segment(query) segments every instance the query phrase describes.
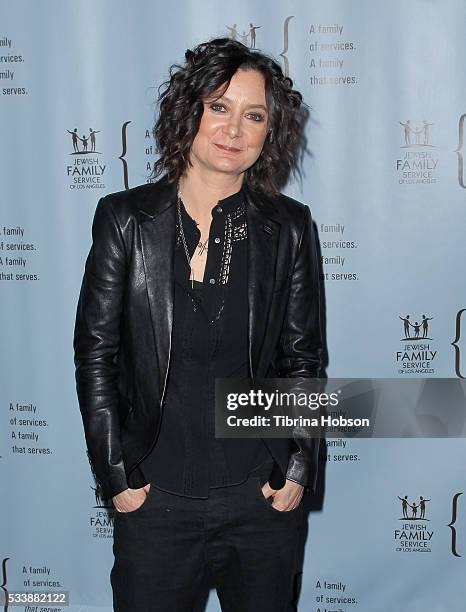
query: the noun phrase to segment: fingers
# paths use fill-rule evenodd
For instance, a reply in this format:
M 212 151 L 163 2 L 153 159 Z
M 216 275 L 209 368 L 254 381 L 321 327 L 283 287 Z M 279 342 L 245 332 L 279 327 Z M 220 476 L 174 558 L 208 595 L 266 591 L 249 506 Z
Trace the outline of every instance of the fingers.
M 150 489 L 150 482 L 149 484 L 137 489 L 133 489 L 129 488 L 123 492 L 114 497 L 114 508 L 119 512 L 130 512 L 137 509 L 145 500 Z M 138 502 L 136 507 L 134 507 L 134 501 L 137 500 Z M 141 495 L 142 491 L 145 494 L 141 500 Z
M 268 498 L 273 495 L 276 491 L 276 490 L 271 488 L 268 482 L 266 482 L 262 487 L 262 491 L 264 495 L 264 497 Z
M 272 504 L 273 508 L 282 511 L 290 511 L 296 509 L 299 505 L 301 501 L 302 497 L 302 493 L 290 494 L 282 490 L 280 490 L 275 492 L 273 496 L 273 500 Z
M 274 496 L 274 500 L 272 504 L 271 504 L 274 509 L 281 511 L 290 511 L 295 509 L 298 507 L 299 503 L 292 502 L 284 503 L 280 501 L 275 499 L 275 497 Z
M 301 501 L 304 489 L 301 485 L 297 485 L 292 481 L 287 480 L 284 487 L 278 490 L 271 488 L 267 481 L 262 487 L 263 496 L 267 499 L 272 497 L 272 502 L 271 504 L 274 509 L 281 511 L 290 511 L 296 509 L 299 505 Z

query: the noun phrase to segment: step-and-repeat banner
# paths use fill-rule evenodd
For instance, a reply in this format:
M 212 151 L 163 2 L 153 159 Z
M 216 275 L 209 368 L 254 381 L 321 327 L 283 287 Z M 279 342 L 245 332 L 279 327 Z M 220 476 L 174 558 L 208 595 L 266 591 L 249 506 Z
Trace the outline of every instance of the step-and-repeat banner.
M 275 56 L 311 107 L 302 179 L 289 183 L 284 192 L 310 206 L 319 235 L 325 287 L 329 376 L 341 378 L 466 378 L 465 345 L 466 182 L 464 128 L 466 112 L 465 43 L 466 4 L 461 0 L 298 0 L 259 2 L 240 0 L 220 5 L 206 0 L 180 0 L 175 4 L 150 0 L 82 0 L 78 2 L 17 0 L 0 5 L 0 131 L 1 139 L 0 278 L 1 528 L 0 549 L 2 590 L 67 590 L 72 611 L 111 611 L 112 507 L 98 495 L 89 465 L 75 389 L 72 341 L 75 313 L 96 203 L 103 195 L 147 182 L 155 155 L 151 132 L 158 86 L 167 78 L 170 64 L 183 62 L 185 50 L 213 37 L 228 36 Z M 466 596 L 466 444 L 464 439 L 332 439 L 323 445 L 321 491 L 312 501 L 306 527 L 299 610 L 310 612 L 446 611 L 463 609 Z M 220 610 L 215 592 L 211 590 L 206 610 Z

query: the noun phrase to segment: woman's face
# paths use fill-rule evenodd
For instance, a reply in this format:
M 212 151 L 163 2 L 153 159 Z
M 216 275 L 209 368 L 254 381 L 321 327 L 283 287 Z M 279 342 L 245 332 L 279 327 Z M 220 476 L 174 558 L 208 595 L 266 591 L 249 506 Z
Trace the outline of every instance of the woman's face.
M 268 118 L 265 95 L 265 84 L 263 74 L 254 70 L 245 71 L 240 69 L 233 75 L 228 88 L 220 99 L 215 101 L 211 98 L 204 100 L 204 109 L 199 128 L 191 148 L 191 162 L 201 170 L 224 174 L 239 175 L 253 165 L 260 155 L 267 134 Z

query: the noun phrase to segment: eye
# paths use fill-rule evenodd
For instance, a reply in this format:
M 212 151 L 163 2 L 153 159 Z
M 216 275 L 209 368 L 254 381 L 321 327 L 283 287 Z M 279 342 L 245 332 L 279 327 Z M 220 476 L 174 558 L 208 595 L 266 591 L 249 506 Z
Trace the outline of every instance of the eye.
M 222 108 L 225 108 L 224 105 L 220 104 L 213 103 L 208 107 L 215 111 L 217 111 Z
M 250 116 L 253 117 L 253 121 L 258 122 L 263 121 L 264 119 L 263 115 L 259 113 L 249 113 Z
M 210 110 L 211 109 L 215 112 L 221 112 L 226 111 L 226 109 L 224 105 L 220 103 L 213 103 L 209 105 Z M 254 113 L 248 113 L 247 115 L 255 122 L 260 122 L 264 120 L 264 116 L 260 113 L 256 113 L 252 112 Z

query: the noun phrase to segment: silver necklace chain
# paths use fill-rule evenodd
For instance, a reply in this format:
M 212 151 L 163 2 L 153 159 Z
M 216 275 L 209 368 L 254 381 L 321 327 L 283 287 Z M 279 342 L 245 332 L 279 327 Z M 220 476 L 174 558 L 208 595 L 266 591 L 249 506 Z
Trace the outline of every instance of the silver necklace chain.
M 190 275 L 192 288 L 193 288 L 194 278 L 190 260 L 189 253 L 185 237 L 182 219 L 181 213 L 180 202 L 180 196 L 178 191 L 177 204 L 177 208 L 179 221 L 180 233 L 182 240 L 185 253 L 187 260 L 188 265 L 190 269 Z
M 179 223 L 180 233 L 186 258 L 190 271 L 191 287 L 194 288 L 194 276 L 189 255 L 189 251 L 187 245 L 184 230 L 181 212 L 181 198 L 179 190 L 177 193 L 177 210 Z M 212 319 L 211 324 L 218 320 L 223 309 L 224 305 L 224 299 L 222 299 L 222 302 L 216 316 Z M 190 297 L 193 304 L 194 311 L 197 311 L 197 308 L 199 305 L 192 295 L 190 293 Z M 243 212 L 244 202 L 241 203 L 234 212 L 238 211 L 238 213 Z M 204 245 L 205 250 L 208 250 L 208 247 Z

